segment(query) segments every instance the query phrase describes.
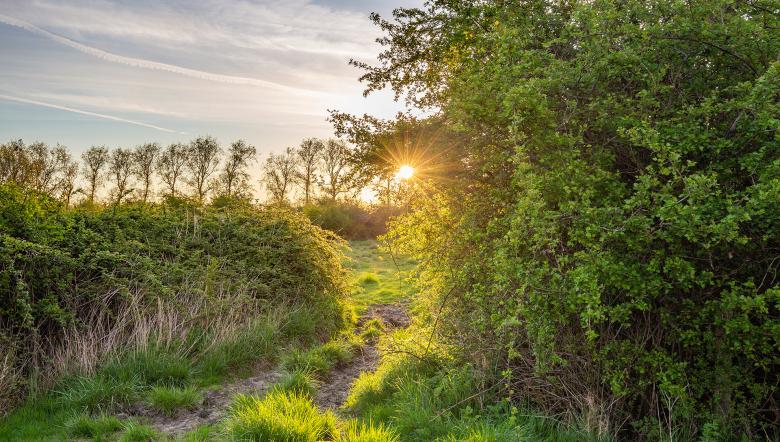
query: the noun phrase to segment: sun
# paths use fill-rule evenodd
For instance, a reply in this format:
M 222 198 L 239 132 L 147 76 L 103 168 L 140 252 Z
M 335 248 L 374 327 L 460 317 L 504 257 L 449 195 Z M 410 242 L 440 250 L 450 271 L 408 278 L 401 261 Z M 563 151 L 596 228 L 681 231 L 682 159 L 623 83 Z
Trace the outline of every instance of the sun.
M 411 178 L 414 174 L 415 170 L 412 166 L 408 165 L 401 165 L 396 175 L 397 178 L 403 180 L 407 180 Z

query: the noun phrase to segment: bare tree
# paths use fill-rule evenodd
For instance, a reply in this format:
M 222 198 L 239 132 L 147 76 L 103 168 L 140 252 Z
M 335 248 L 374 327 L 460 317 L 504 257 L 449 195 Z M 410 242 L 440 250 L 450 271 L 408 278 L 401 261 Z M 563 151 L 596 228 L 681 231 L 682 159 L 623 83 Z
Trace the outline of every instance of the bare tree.
M 114 192 L 115 204 L 119 205 L 121 201 L 131 190 L 129 187 L 130 183 L 129 181 L 133 171 L 133 152 L 129 149 L 117 148 L 111 152 L 110 158 L 108 163 L 109 167 L 109 171 L 115 186 Z
M 319 161 L 326 144 L 321 140 L 316 138 L 308 138 L 303 140 L 298 148 L 295 152 L 298 160 L 299 168 L 296 172 L 295 177 L 304 192 L 304 204 L 309 205 L 316 177 L 316 175 Z
M 242 194 L 247 192 L 249 175 L 246 170 L 251 162 L 254 161 L 257 152 L 255 147 L 247 144 L 244 140 L 238 140 L 230 145 L 225 163 L 219 176 L 219 181 L 225 195 L 230 197 L 243 195 Z
M 352 182 L 351 171 L 349 167 L 350 161 L 350 153 L 349 149 L 344 141 L 336 139 L 329 139 L 325 144 L 322 156 L 323 171 L 323 175 L 319 180 L 319 184 L 323 190 L 330 199 L 335 201 L 340 194 L 348 192 L 353 187 Z
M 278 203 L 284 203 L 287 198 L 287 192 L 292 183 L 297 165 L 297 161 L 294 150 L 288 146 L 284 153 L 278 154 L 270 154 L 264 166 L 264 182 L 273 199 Z
M 171 144 L 164 150 L 160 154 L 156 163 L 156 169 L 161 179 L 168 188 L 170 196 L 176 196 L 176 185 L 184 170 L 187 160 L 187 146 L 180 143 Z
M 219 165 L 221 149 L 217 142 L 213 137 L 208 136 L 206 137 L 200 137 L 191 142 L 187 150 L 187 159 L 186 166 L 189 173 L 189 183 L 195 191 L 198 202 L 203 203 L 207 195 L 209 188 L 209 179 Z
M 88 185 L 88 202 L 94 203 L 96 192 L 101 185 L 104 179 L 103 170 L 109 159 L 108 149 L 104 146 L 92 146 L 82 154 L 82 159 L 84 163 L 84 172 Z
M 133 174 L 140 180 L 142 199 L 145 204 L 148 201 L 153 175 L 155 163 L 160 151 L 160 146 L 156 143 L 146 143 L 136 147 L 132 153 L 133 159 Z

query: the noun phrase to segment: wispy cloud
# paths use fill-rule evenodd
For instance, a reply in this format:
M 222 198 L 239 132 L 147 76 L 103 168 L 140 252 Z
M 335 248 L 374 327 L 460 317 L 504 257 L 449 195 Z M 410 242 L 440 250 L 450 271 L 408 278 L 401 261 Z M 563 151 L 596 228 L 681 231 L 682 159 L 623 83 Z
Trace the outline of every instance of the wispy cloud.
M 187 133 L 177 131 L 159 126 L 109 115 L 97 113 L 51 103 L 19 97 L 2 94 L 0 94 L 0 99 L 5 100 L 34 105 L 55 109 L 109 120 L 130 124 L 149 128 L 169 133 L 176 133 L 185 134 Z
M 360 73 L 346 62 L 353 56 L 370 62 L 381 49 L 374 39 L 382 34 L 368 19 L 368 13 L 378 5 L 396 5 L 420 0 L 165 0 L 0 0 L 0 59 L 4 60 L 0 75 L 0 93 L 41 106 L 47 104 L 109 116 L 123 116 L 142 122 L 167 124 L 192 133 L 209 133 L 221 139 L 243 138 L 265 151 L 274 151 L 310 136 L 331 137 L 332 127 L 327 121 L 327 108 L 391 117 L 400 107 L 389 92 L 362 98 L 362 85 L 356 81 Z M 97 119 L 69 125 L 39 124 L 40 107 L 0 121 L 0 133 L 55 142 L 64 141 L 74 145 L 88 145 L 103 137 L 101 142 L 136 143 L 149 136 L 128 124 L 103 131 Z M 185 139 L 177 133 L 157 133 L 158 141 L 173 142 Z M 7 98 L 0 103 L 0 115 L 18 111 Z
M 46 37 L 54 41 L 95 57 L 108 61 L 123 64 L 134 67 L 148 69 L 164 71 L 199 79 L 230 84 L 257 86 L 295 93 L 302 93 L 307 95 L 318 94 L 316 92 L 280 84 L 265 80 L 246 77 L 226 75 L 209 72 L 138 58 L 128 57 L 116 54 L 83 44 L 38 27 L 28 22 L 12 17 L 0 14 L 0 22 Z

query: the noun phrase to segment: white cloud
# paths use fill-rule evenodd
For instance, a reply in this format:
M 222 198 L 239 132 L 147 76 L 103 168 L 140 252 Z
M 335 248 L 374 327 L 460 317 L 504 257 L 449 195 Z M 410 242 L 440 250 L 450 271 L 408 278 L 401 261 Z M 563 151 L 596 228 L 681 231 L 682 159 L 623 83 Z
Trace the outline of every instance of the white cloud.
M 184 133 L 170 129 L 146 123 L 118 117 L 109 115 L 103 114 L 77 109 L 71 107 L 29 99 L 1 94 L 0 95 L 0 100 L 6 100 L 50 108 L 99 118 L 140 126 L 170 133 Z
M 127 57 L 109 52 L 77 42 L 45 30 L 24 21 L 0 14 L 0 22 L 21 28 L 34 33 L 44 36 L 69 47 L 104 60 L 139 68 L 165 71 L 198 79 L 231 84 L 256 86 L 281 90 L 294 93 L 303 93 L 309 95 L 315 92 L 254 78 L 218 74 L 139 58 Z

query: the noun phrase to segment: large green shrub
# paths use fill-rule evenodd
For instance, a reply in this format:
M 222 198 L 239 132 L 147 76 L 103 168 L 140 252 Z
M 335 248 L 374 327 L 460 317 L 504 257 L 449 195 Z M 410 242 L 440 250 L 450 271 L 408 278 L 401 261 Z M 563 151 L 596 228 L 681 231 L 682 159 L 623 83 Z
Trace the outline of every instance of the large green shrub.
M 445 339 L 463 348 L 463 357 L 484 365 L 486 356 L 504 368 L 515 396 L 555 410 L 575 409 L 598 426 L 651 437 L 693 436 L 699 432 L 759 436 L 779 433 L 780 297 L 778 270 L 780 243 L 780 61 L 780 5 L 776 2 L 693 1 L 485 2 L 434 0 L 422 9 L 397 10 L 395 23 L 375 19 L 388 35 L 379 67 L 364 66 L 370 90 L 389 84 L 421 106 L 439 106 L 443 112 L 435 118 L 460 139 L 458 147 L 438 146 L 440 151 L 459 158 L 461 181 L 436 181 L 418 192 L 412 213 L 399 221 L 390 237 L 422 263 L 423 278 Z M 383 148 L 362 130 L 373 125 L 393 131 L 393 126 L 335 116 L 368 151 Z
M 4 357 L 0 362 L 8 364 L 7 354 L 16 373 L 28 373 L 45 365 L 46 356 L 58 347 L 67 330 L 111 329 L 113 322 L 130 311 L 139 316 L 159 310 L 163 303 L 168 311 L 179 308 L 186 317 L 193 304 L 204 305 L 188 323 L 207 322 L 208 316 L 251 314 L 266 305 L 310 306 L 322 320 L 311 326 L 312 332 L 325 335 L 337 330 L 343 321 L 339 300 L 345 289 L 344 273 L 336 237 L 313 225 L 301 215 L 284 209 L 261 209 L 248 205 L 217 207 L 197 207 L 182 201 L 171 201 L 158 205 L 126 205 L 117 207 L 66 209 L 48 196 L 7 184 L 0 184 L 0 348 Z

